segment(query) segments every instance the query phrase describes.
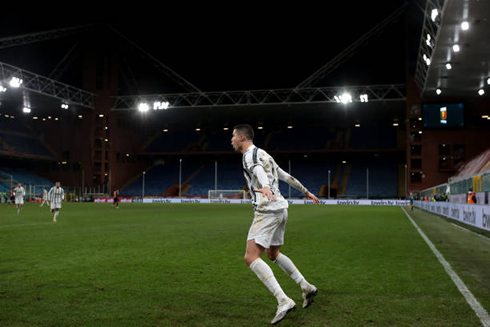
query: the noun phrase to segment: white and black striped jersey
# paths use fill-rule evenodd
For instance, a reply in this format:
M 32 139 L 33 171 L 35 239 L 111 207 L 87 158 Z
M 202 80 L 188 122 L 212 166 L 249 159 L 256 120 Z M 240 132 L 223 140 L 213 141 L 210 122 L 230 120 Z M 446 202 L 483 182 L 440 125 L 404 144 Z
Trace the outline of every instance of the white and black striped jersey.
M 266 211 L 283 209 L 288 207 L 288 203 L 281 194 L 279 190 L 279 179 L 278 172 L 280 168 L 271 156 L 264 150 L 252 145 L 248 149 L 243 155 L 242 160 L 244 176 L 247 182 L 251 196 L 252 203 L 256 211 Z M 269 186 L 277 201 L 271 201 L 261 194 L 253 191 L 255 189 L 259 189 L 263 187 L 254 173 L 254 168 L 259 164 L 264 170 L 267 176 Z
M 65 198 L 65 194 L 63 188 L 59 187 L 58 189 L 56 186 L 53 186 L 48 193 L 48 200 L 53 203 L 61 203 Z
M 20 187 L 16 187 L 14 190 L 15 197 L 16 199 L 20 199 L 24 198 L 25 194 L 25 190 L 22 186 Z

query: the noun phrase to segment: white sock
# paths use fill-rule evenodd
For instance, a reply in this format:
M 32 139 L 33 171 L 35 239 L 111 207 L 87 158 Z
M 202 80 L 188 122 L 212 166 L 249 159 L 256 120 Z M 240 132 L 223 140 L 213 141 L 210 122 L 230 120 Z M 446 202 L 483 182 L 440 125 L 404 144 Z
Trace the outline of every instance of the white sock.
M 285 255 L 281 253 L 279 255 L 274 262 L 287 274 L 298 284 L 301 286 L 302 290 L 306 290 L 307 289 L 311 286 L 306 280 L 301 273 L 296 267 L 292 261 Z
M 54 219 L 56 220 L 59 213 L 59 211 L 55 211 L 54 215 Z
M 258 258 L 250 265 L 250 268 L 264 284 L 269 290 L 277 299 L 278 303 L 282 302 L 288 298 L 280 286 L 275 277 L 271 269 L 262 259 Z

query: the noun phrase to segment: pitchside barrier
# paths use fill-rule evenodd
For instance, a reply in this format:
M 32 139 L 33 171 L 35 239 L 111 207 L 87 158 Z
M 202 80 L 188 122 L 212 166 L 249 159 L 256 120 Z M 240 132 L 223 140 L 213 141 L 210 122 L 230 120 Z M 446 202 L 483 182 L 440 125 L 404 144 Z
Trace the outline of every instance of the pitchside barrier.
M 193 203 L 197 204 L 218 203 L 245 204 L 251 204 L 251 200 L 233 199 L 195 199 L 157 198 L 121 198 L 119 202 L 148 203 Z M 320 205 L 370 205 L 393 206 L 409 206 L 409 200 L 393 200 L 389 199 L 387 200 L 320 200 Z M 289 204 L 313 204 L 313 200 L 292 199 L 288 199 Z M 113 198 L 95 198 L 93 202 L 100 203 L 113 203 Z
M 444 216 L 451 219 L 459 221 L 465 224 L 473 226 L 483 230 L 490 231 L 490 205 L 465 204 L 446 202 L 436 202 L 414 201 L 414 205 L 424 210 Z

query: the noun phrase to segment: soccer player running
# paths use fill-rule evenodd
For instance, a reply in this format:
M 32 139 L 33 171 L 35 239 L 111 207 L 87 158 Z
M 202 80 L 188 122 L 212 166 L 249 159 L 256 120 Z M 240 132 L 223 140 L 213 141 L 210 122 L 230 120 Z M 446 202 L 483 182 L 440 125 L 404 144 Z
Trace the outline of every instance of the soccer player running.
M 14 190 L 15 198 L 15 205 L 17 209 L 17 214 L 19 214 L 21 209 L 22 209 L 24 202 L 25 193 L 25 189 L 23 188 L 21 183 L 19 182 Z
M 116 209 L 119 209 L 119 190 L 115 190 L 113 194 L 113 202 L 112 207 L 116 206 Z
M 52 187 L 48 193 L 48 200 L 50 203 L 51 212 L 54 212 L 54 215 L 53 222 L 57 222 L 57 218 L 59 214 L 59 210 L 61 209 L 61 203 L 65 198 L 65 194 L 63 188 L 60 187 L 60 182 L 56 182 L 55 186 Z
M 410 192 L 410 199 L 409 197 L 410 201 L 410 210 L 413 211 L 414 197 L 412 192 Z
M 44 186 L 43 188 L 42 198 L 42 202 L 40 206 L 40 207 L 44 207 L 43 206 L 46 202 L 48 198 L 48 195 L 46 190 Z
M 15 190 L 14 192 L 15 188 L 13 187 L 12 187 L 9 192 L 9 197 L 8 204 L 9 208 L 12 204 L 13 207 L 15 203 Z
M 277 281 L 271 268 L 260 258 L 264 251 L 269 259 L 275 263 L 301 287 L 303 299 L 303 308 L 307 308 L 313 301 L 318 292 L 317 288 L 313 285 L 309 284 L 291 260 L 285 255 L 281 253 L 280 249 L 284 242 L 284 235 L 288 214 L 288 203 L 281 194 L 279 190 L 279 180 L 283 181 L 302 192 L 306 196 L 312 199 L 315 204 L 319 203 L 318 198 L 306 189 L 300 182 L 280 168 L 267 152 L 258 148 L 253 144 L 254 132 L 252 127 L 246 124 L 242 124 L 234 127 L 231 143 L 235 151 L 243 154 L 242 160 L 244 175 L 251 195 L 255 213 L 253 222 L 248 234 L 244 261 L 276 298 L 278 302 L 276 314 L 270 324 L 276 324 L 283 320 L 288 312 L 294 310 L 296 306 L 295 302 L 286 295 Z

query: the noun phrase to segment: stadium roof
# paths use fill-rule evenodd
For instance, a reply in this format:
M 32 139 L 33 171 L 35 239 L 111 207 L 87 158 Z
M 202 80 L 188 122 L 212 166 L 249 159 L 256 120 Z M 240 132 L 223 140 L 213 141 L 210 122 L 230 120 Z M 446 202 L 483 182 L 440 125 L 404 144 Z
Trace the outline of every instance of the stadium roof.
M 207 91 L 291 88 L 296 86 L 402 5 L 404 0 L 379 0 L 374 7 L 370 2 L 356 2 L 355 6 L 348 2 L 330 2 L 326 9 L 311 5 L 282 6 L 246 3 L 238 9 L 226 9 L 196 4 L 191 7 L 174 5 L 161 12 L 152 12 L 149 7 L 133 8 L 125 12 L 95 12 L 90 8 L 91 15 L 83 16 L 84 8 L 80 13 L 81 18 L 50 13 L 38 14 L 21 19 L 16 15 L 3 14 L 0 30 L 0 38 L 96 22 L 107 23 L 202 90 Z M 406 14 L 385 29 L 351 59 L 322 82 L 323 86 L 389 84 L 405 83 L 407 63 L 414 67 L 422 19 L 422 0 L 412 0 Z M 0 60 L 19 67 L 47 76 L 78 41 L 73 37 L 0 50 Z M 142 94 L 168 92 L 143 80 L 149 75 L 139 64 L 129 63 L 135 75 L 141 71 L 143 76 L 136 76 Z M 80 87 L 79 81 L 70 78 L 68 74 L 60 78 L 76 86 Z

